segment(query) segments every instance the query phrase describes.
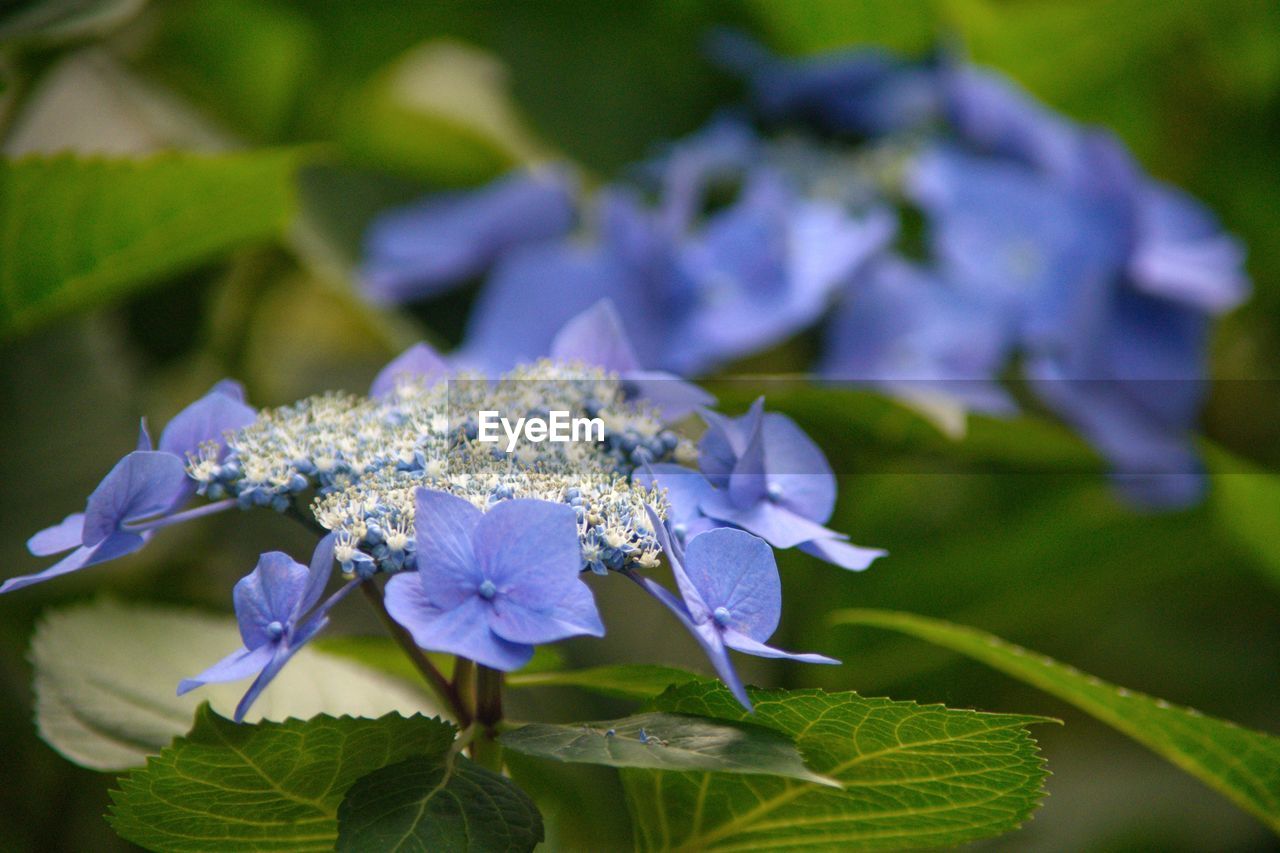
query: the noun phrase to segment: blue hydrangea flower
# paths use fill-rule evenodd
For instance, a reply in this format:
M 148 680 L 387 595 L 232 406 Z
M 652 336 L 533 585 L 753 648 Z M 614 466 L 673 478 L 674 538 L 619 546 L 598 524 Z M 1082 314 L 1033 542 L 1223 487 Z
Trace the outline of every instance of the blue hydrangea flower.
M 687 537 L 714 524 L 741 528 L 780 548 L 794 547 L 846 569 L 860 571 L 887 552 L 849 544 L 847 536 L 823 526 L 834 510 L 836 491 L 835 476 L 820 449 L 789 417 L 776 413 L 765 413 L 760 397 L 745 415 L 736 419 L 705 410 L 701 413 L 709 426 L 699 445 L 699 463 L 704 483 L 699 483 L 692 471 L 671 465 L 652 466 L 640 479 L 667 489 L 674 523 Z
M 415 532 L 417 543 L 417 571 L 398 574 L 387 583 L 386 608 L 423 649 L 458 654 L 492 668 L 511 672 L 530 660 L 535 645 L 578 635 L 603 636 L 604 631 L 590 591 L 579 575 L 583 563 L 576 515 L 569 505 L 530 499 L 505 499 L 484 513 L 468 501 L 442 491 L 418 489 L 416 499 Z
M 572 229 L 575 220 L 574 181 L 560 169 L 517 172 L 478 190 L 434 196 L 413 206 L 384 215 L 374 223 L 367 237 L 361 280 L 364 293 L 375 302 L 396 304 L 435 294 L 481 274 L 504 254 L 521 246 L 557 238 Z
M 621 319 L 612 301 L 605 299 L 569 321 L 556 336 L 551 345 L 550 356 L 554 361 L 565 363 L 580 363 L 601 368 L 619 376 L 630 398 L 643 400 L 660 411 L 667 421 L 677 420 L 704 406 L 714 404 L 715 398 L 694 384 L 682 380 L 674 374 L 666 371 L 644 370 L 624 330 Z
M 782 658 L 809 663 L 838 664 L 838 660 L 812 653 L 790 653 L 765 644 L 778 626 L 781 609 L 781 583 L 772 550 L 765 541 L 746 532 L 730 528 L 715 528 L 694 537 L 684 546 L 670 536 L 663 522 L 651 508 L 648 513 L 662 550 L 666 555 L 681 594 L 680 600 L 650 578 L 632 577 L 676 614 L 703 647 L 720 677 L 748 711 L 753 707 L 728 655 L 728 649 L 766 658 Z
M 198 456 L 215 466 L 225 453 L 224 433 L 247 425 L 257 414 L 243 402 L 243 391 L 237 382 L 220 382 L 207 394 L 176 415 L 162 432 L 158 451 L 154 449 L 144 421 L 140 430 L 138 449 L 121 458 L 90 495 L 84 512 L 67 516 L 63 521 L 35 534 L 27 542 L 28 550 L 37 557 L 72 552 L 44 571 L 8 579 L 0 588 L 1 594 L 135 552 L 144 546 L 156 528 L 231 508 L 226 501 L 171 515 L 191 497 L 197 485 L 187 474 L 187 463 Z
M 334 534 L 328 534 L 316 547 L 309 567 L 301 565 L 282 552 L 263 553 L 254 570 L 235 584 L 233 599 L 243 646 L 198 675 L 182 681 L 178 688 L 179 696 L 205 684 L 240 680 L 256 674 L 255 679 L 235 709 L 234 720 L 242 721 L 250 706 L 298 650 L 328 624 L 328 611 L 356 584 L 354 580 L 345 585 L 320 606 L 316 606 L 324 592 L 333 568 Z
M 809 59 L 791 60 L 775 57 L 758 43 L 736 32 L 720 32 L 710 41 L 710 52 L 722 67 L 743 77 L 749 83 L 751 104 L 767 123 L 802 123 L 827 133 L 860 136 L 877 136 L 919 127 L 933 120 L 939 111 L 938 63 L 907 61 L 883 49 L 865 48 L 836 52 Z
M 821 370 L 823 377 L 839 382 L 874 385 L 927 409 L 951 402 L 964 409 L 1004 415 L 1013 411 L 1015 405 L 997 381 L 1014 345 L 1012 319 L 985 302 L 969 299 L 934 272 L 900 258 L 889 257 L 875 263 L 851 283 L 828 324 Z

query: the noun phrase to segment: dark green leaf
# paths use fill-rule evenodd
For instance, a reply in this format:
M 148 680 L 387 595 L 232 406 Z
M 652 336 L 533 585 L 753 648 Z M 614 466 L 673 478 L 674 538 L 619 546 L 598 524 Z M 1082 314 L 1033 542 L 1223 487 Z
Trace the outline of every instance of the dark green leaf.
M 509 687 L 575 687 L 608 696 L 633 699 L 648 699 L 657 696 L 670 686 L 687 682 L 698 678 L 694 673 L 675 667 L 645 664 L 619 664 L 571 670 L 532 672 L 526 670 L 509 675 L 506 682 Z
M 1213 475 L 1210 499 L 1224 529 L 1257 558 L 1269 579 L 1280 584 L 1280 477 L 1253 465 L 1216 446 L 1206 446 L 1206 459 Z
M 291 151 L 260 151 L 216 156 L 185 154 L 161 155 L 141 160 L 82 159 L 70 156 L 0 161 L 0 335 L 27 329 L 50 317 L 105 302 L 164 276 L 174 274 L 237 246 L 281 234 L 295 208 L 292 176 L 300 156 Z
M 1280 832 L 1280 738 L 1252 730 L 1113 685 L 981 631 L 931 618 L 889 611 L 845 610 L 832 615 L 838 623 L 874 626 L 904 632 L 973 658 L 1059 697 L 1123 732 L 1194 775 L 1262 819 L 1271 828 Z
M 199 711 L 192 731 L 121 779 L 107 820 L 123 838 L 148 848 L 168 851 L 331 850 L 337 838 L 339 805 L 351 784 L 373 771 L 412 756 L 444 756 L 454 739 L 454 727 L 438 719 L 389 715 L 376 720 L 324 716 L 282 723 L 236 724 L 213 713 L 206 704 Z
M 837 783 L 808 770 L 791 739 L 764 727 L 685 715 L 661 713 L 645 713 L 617 720 L 569 725 L 529 724 L 501 736 L 503 746 L 530 755 L 566 762 L 664 770 L 701 771 L 778 776 L 838 787 Z
M 637 840 L 643 849 L 896 849 L 951 845 L 1008 832 L 1024 822 L 1039 802 L 1046 772 L 1027 726 L 1048 721 L 1040 717 L 982 713 L 814 690 L 753 690 L 754 714 L 747 714 L 721 684 L 702 681 L 670 689 L 655 702 L 660 711 L 751 721 L 794 739 L 809 768 L 840 783 L 840 790 L 780 777 L 625 769 L 622 773 L 637 827 Z
M 352 784 L 338 811 L 339 831 L 336 847 L 341 851 L 527 851 L 543 840 L 544 832 L 540 814 L 531 799 L 510 780 L 456 755 L 452 759 L 437 757 L 414 757 L 376 771 Z

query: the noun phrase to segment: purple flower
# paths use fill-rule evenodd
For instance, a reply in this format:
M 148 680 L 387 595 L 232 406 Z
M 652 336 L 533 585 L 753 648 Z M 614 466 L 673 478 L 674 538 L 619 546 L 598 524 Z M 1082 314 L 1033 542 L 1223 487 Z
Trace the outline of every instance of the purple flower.
M 393 393 L 402 380 L 409 380 L 431 384 L 448 377 L 451 372 L 450 364 L 426 343 L 418 343 L 409 348 L 386 365 L 375 378 L 369 391 L 370 397 L 383 398 Z
M 777 628 L 781 610 L 781 587 L 773 551 L 765 541 L 744 531 L 720 527 L 694 536 L 685 548 L 670 536 L 662 520 L 649 508 L 650 523 L 667 558 L 681 594 L 682 601 L 649 578 L 632 577 L 676 614 L 703 647 L 719 675 L 736 697 L 750 711 L 752 707 L 744 687 L 729 658 L 728 649 L 766 658 L 782 658 L 809 663 L 839 664 L 838 660 L 815 654 L 786 652 L 764 644 Z
M 629 397 L 643 400 L 657 408 L 667 421 L 677 420 L 699 408 L 716 402 L 714 397 L 695 385 L 684 381 L 671 372 L 643 370 L 623 327 L 622 322 L 612 301 L 605 299 L 570 320 L 555 337 L 550 348 L 550 358 L 562 362 L 580 362 L 586 365 L 598 367 L 618 375 Z
M 335 533 L 322 538 L 313 554 L 310 567 L 304 567 L 282 552 L 263 553 L 254 570 L 235 584 L 233 599 L 243 646 L 193 678 L 183 680 L 178 687 L 179 696 L 208 683 L 236 681 L 253 675 L 257 676 L 235 709 L 234 720 L 240 723 L 254 701 L 298 650 L 328 624 L 328 611 L 358 582 L 353 579 L 317 608 L 332 571 Z
M 1015 405 L 997 381 L 1013 345 L 1011 323 L 993 306 L 968 298 L 929 271 L 899 258 L 890 257 L 877 262 L 850 284 L 827 329 L 827 344 L 821 367 L 823 376 L 834 381 L 874 385 L 898 396 L 925 406 L 944 400 L 964 408 L 998 414 L 1010 413 Z
M 847 544 L 847 536 L 823 527 L 835 508 L 836 479 L 819 447 L 788 417 L 777 413 L 764 413 L 761 397 L 744 416 L 734 419 L 708 411 L 703 412 L 709 426 L 700 443 L 700 468 L 716 491 L 699 503 L 703 514 L 754 533 L 778 548 L 795 547 L 850 570 L 863 570 L 886 552 Z
M 525 499 L 504 500 L 485 513 L 464 499 L 439 491 L 418 489 L 416 503 L 417 571 L 395 575 L 386 585 L 386 609 L 424 649 L 460 655 L 497 670 L 512 671 L 526 664 L 532 655 L 534 645 L 580 635 L 603 636 L 604 631 L 589 588 L 579 577 L 582 561 L 576 514 L 567 504 Z
M 667 489 L 675 525 L 688 536 L 709 526 L 704 518 L 723 526 L 739 527 L 780 548 L 794 547 L 846 569 L 859 571 L 887 552 L 851 545 L 846 536 L 823 526 L 834 510 L 836 487 L 835 476 L 820 449 L 788 416 L 764 412 L 762 397 L 754 403 L 748 413 L 736 419 L 703 410 L 708 427 L 698 447 L 702 483 L 693 471 L 670 465 L 654 466 L 637 478 Z
M 243 402 L 243 392 L 238 383 L 223 381 L 175 416 L 162 432 L 159 451 L 154 449 L 144 421 L 141 426 L 137 449 L 118 461 L 89 497 L 84 512 L 67 516 L 63 521 L 35 534 L 27 542 L 28 550 L 37 557 L 72 552 L 42 572 L 11 578 L 0 586 L 1 594 L 135 552 L 144 546 L 156 528 L 230 508 L 232 501 L 222 501 L 170 516 L 195 493 L 195 483 L 186 473 L 187 460 L 215 441 L 219 460 L 225 452 L 224 433 L 250 424 L 257 414 Z
M 366 258 L 361 276 L 364 293 L 375 302 L 397 304 L 433 295 L 481 274 L 504 254 L 520 246 L 554 239 L 568 232 L 573 226 L 575 212 L 573 180 L 561 170 L 519 171 L 478 190 L 432 197 L 411 207 L 384 215 L 372 225 L 366 243 Z
M 763 119 L 771 123 L 801 123 L 827 133 L 866 136 L 881 135 L 923 126 L 935 117 L 939 109 L 938 72 L 932 63 L 910 62 L 883 50 L 865 48 L 831 53 L 810 59 L 792 60 L 775 57 L 755 41 L 734 32 L 719 32 L 709 45 L 713 57 L 724 67 L 747 79 L 752 103 Z

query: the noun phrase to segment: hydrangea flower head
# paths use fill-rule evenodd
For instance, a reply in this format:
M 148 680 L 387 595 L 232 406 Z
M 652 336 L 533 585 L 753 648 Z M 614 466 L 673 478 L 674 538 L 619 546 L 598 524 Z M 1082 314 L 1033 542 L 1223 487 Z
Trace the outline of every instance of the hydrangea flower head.
M 317 607 L 332 571 L 335 535 L 331 534 L 321 540 L 314 552 L 310 567 L 302 566 L 280 551 L 263 554 L 254 570 L 237 583 L 232 594 L 243 646 L 198 675 L 181 681 L 177 693 L 181 695 L 205 684 L 240 680 L 253 674 L 257 676 L 235 710 L 234 719 L 239 723 L 259 695 L 300 648 L 328 624 L 328 610 L 352 588 L 347 584 L 322 605 Z
M 460 654 L 485 666 L 506 671 L 517 669 L 529 661 L 535 645 L 578 635 L 603 636 L 604 631 L 590 590 L 580 578 L 581 558 L 577 518 L 570 506 L 547 501 L 514 499 L 500 502 L 484 513 L 468 501 L 442 491 L 419 489 L 416 498 L 416 529 L 418 571 L 393 576 L 386 589 L 387 609 L 423 649 Z
M 772 550 L 765 541 L 740 529 L 716 528 L 693 537 L 685 547 L 671 537 L 657 514 L 650 511 L 650 518 L 682 595 L 678 600 L 664 588 L 646 578 L 640 583 L 677 615 L 703 647 L 720 677 L 749 711 L 752 703 L 728 656 L 728 649 L 762 657 L 783 658 L 809 663 L 839 664 L 835 659 L 811 653 L 790 653 L 764 644 L 778 627 L 781 609 L 781 584 Z

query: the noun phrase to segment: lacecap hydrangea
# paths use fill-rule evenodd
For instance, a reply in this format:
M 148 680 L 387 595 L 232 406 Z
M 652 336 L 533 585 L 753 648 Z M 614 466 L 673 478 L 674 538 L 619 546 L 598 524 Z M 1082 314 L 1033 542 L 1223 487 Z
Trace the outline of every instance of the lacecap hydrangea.
M 162 527 L 221 511 L 266 509 L 293 517 L 321 537 L 306 566 L 281 552 L 268 552 L 234 590 L 233 601 L 244 646 L 179 685 L 182 693 L 213 682 L 255 677 L 235 713 L 238 720 L 300 647 L 328 625 L 330 611 L 359 585 L 396 631 L 424 650 L 449 653 L 496 671 L 524 666 L 536 645 L 578 635 L 604 635 L 587 578 L 619 574 L 641 584 L 690 629 L 739 699 L 749 705 L 725 649 L 773 657 L 790 655 L 764 644 L 779 623 L 781 587 L 772 547 L 796 547 L 849 569 L 862 569 L 883 552 L 851 546 L 844 535 L 823 526 L 834 502 L 835 479 L 817 447 L 787 417 L 764 413 L 759 401 L 742 420 L 729 420 L 703 407 L 710 395 L 670 375 L 640 371 L 613 307 L 605 302 L 572 319 L 552 345 L 552 356 L 517 366 L 494 378 L 458 369 L 424 344 L 413 347 L 382 370 L 366 396 L 332 391 L 277 408 L 253 410 L 238 385 L 222 383 L 174 419 L 153 451 L 147 432 L 91 495 L 85 511 L 31 537 L 30 550 L 37 555 L 77 549 L 50 569 L 6 582 L 6 591 L 131 553 Z M 561 418 L 588 427 L 571 440 L 553 441 L 509 429 L 511 421 Z M 710 428 L 697 446 L 671 423 L 696 408 Z M 677 579 L 678 596 L 647 576 L 665 555 Z M 688 502 L 678 471 L 699 479 L 699 501 Z M 335 565 L 345 580 L 336 590 L 327 590 Z M 508 423 L 496 441 L 491 428 L 497 414 Z M 796 660 L 834 663 L 820 655 L 798 655 Z

